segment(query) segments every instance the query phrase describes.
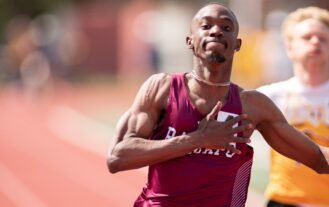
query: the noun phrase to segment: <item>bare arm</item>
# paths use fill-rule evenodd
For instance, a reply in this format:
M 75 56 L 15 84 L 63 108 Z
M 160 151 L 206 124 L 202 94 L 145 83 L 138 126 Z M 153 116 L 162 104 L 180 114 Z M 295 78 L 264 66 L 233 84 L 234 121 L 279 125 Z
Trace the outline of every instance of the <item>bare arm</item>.
M 132 106 L 121 118 L 118 123 L 114 137 L 114 143 L 110 149 L 107 162 L 110 172 L 113 173 L 120 171 L 138 168 L 146 166 L 185 155 L 198 147 L 217 148 L 225 148 L 237 153 L 240 152 L 228 143 L 233 142 L 245 143 L 250 140 L 234 136 L 235 133 L 239 132 L 251 127 L 250 125 L 244 125 L 233 129 L 232 126 L 246 116 L 239 116 L 224 123 L 220 123 L 215 120 L 215 116 L 222 105 L 217 104 L 200 125 L 199 129 L 191 133 L 174 137 L 170 139 L 160 140 L 150 140 L 148 139 L 159 120 L 161 111 L 166 107 L 169 89 L 168 81 L 170 81 L 167 75 L 154 75 L 147 81 L 143 85 L 137 95 Z
M 252 95 L 253 99 L 248 101 L 252 102 L 253 109 L 250 109 L 257 119 L 256 122 L 256 127 L 260 132 L 263 136 L 269 145 L 274 149 L 285 156 L 300 162 L 306 165 L 319 173 L 329 173 L 329 155 L 328 148 L 321 147 L 319 146 L 298 130 L 288 124 L 285 118 L 279 109 L 275 105 L 271 100 L 261 93 L 256 92 Z

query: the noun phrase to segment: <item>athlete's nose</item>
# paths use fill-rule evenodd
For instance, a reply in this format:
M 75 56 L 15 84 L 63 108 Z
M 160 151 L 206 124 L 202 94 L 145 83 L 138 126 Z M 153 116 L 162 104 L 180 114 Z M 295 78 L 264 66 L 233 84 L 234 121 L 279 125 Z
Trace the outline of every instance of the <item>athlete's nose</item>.
M 215 25 L 216 26 L 213 26 L 210 32 L 210 36 L 213 37 L 220 37 L 224 34 L 223 33 L 220 27 Z
M 310 40 L 312 44 L 314 44 L 315 45 L 320 43 L 321 41 L 321 39 L 317 36 L 312 36 Z

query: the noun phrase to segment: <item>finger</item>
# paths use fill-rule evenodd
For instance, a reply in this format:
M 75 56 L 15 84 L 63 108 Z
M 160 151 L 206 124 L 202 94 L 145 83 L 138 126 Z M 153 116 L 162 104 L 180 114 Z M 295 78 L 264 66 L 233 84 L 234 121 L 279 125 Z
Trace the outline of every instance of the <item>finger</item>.
M 236 124 L 240 121 L 244 119 L 247 119 L 248 118 L 247 114 L 242 114 L 240 115 L 239 115 L 225 122 L 227 125 L 231 127 Z
M 207 116 L 207 121 L 213 120 L 218 113 L 218 112 L 221 108 L 222 106 L 222 102 L 220 101 L 218 101 L 212 110 Z
M 248 130 L 253 129 L 253 125 L 249 123 L 247 124 L 243 124 L 240 126 L 234 127 L 232 130 L 233 134 L 234 134 Z
M 232 140 L 232 142 L 239 143 L 250 143 L 251 141 L 251 139 L 250 138 L 240 137 L 233 137 Z

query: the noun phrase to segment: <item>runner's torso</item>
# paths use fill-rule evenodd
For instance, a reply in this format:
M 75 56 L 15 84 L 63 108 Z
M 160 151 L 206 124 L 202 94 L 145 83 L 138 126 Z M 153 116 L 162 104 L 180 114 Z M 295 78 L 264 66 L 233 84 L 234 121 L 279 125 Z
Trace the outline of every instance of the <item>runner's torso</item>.
M 242 151 L 241 155 L 233 154 L 225 150 L 213 149 L 203 149 L 199 148 L 184 156 L 156 164 L 149 167 L 148 182 L 143 191 L 135 203 L 135 207 L 146 206 L 160 206 L 164 207 L 187 206 L 205 206 L 209 207 L 214 206 L 232 206 L 236 207 L 244 206 L 246 200 L 253 154 L 253 150 L 248 144 L 237 144 L 237 147 Z M 184 133 L 189 133 L 196 130 L 198 126 L 198 122 L 204 118 L 191 101 L 187 92 L 184 79 L 184 74 L 179 74 L 171 76 L 171 82 L 168 105 L 164 119 L 154 132 L 151 138 L 155 140 L 170 139 Z M 227 102 L 222 108 L 217 120 L 224 121 L 241 113 L 242 109 L 239 93 L 238 85 L 230 84 L 229 95 Z

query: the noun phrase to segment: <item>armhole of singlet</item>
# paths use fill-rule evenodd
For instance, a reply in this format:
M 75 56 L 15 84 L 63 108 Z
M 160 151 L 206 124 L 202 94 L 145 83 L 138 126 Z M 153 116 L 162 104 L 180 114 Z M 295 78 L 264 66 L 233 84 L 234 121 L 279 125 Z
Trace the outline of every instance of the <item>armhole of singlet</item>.
M 180 73 L 176 74 L 173 74 L 171 79 L 171 83 L 170 92 L 169 91 L 170 96 L 168 100 L 172 105 L 175 97 L 176 102 L 178 103 L 182 101 L 182 98 L 187 100 L 192 107 L 195 108 L 190 99 L 188 93 L 185 81 L 185 77 L 186 73 Z M 175 94 L 181 92 L 183 94 Z
M 171 93 L 174 93 L 174 81 L 177 81 L 176 75 L 175 74 L 171 74 L 173 75 L 170 75 L 170 83 L 169 90 L 168 94 L 167 101 L 166 105 L 164 109 L 164 115 L 163 115 L 161 120 L 158 122 L 155 128 L 157 128 L 164 124 L 167 120 L 172 109 L 172 96 L 175 95 Z
M 171 109 L 171 102 L 172 104 L 174 93 L 173 95 L 174 91 L 174 85 L 176 80 L 177 82 L 177 74 L 172 74 L 170 78 L 170 84 L 168 96 L 167 101 L 166 112 L 170 111 L 168 110 Z
M 189 105 L 189 107 L 191 107 L 194 112 L 197 113 L 200 118 L 202 118 L 206 115 L 202 115 L 200 111 L 197 108 L 192 101 L 190 96 L 189 94 L 189 90 L 187 86 L 186 79 L 185 77 L 187 73 L 183 73 L 180 78 L 181 85 L 182 89 L 183 96 L 184 96 Z

